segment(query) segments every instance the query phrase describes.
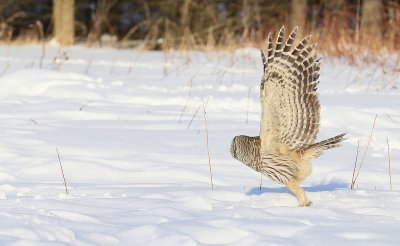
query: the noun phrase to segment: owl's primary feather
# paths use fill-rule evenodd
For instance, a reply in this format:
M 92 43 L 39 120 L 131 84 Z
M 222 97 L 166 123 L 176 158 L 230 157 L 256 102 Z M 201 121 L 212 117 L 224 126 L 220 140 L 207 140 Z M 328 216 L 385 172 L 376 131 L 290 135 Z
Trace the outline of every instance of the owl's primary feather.
M 315 51 L 316 44 L 309 45 L 311 36 L 304 37 L 296 47 L 292 49 L 298 30 L 297 26 L 290 34 L 288 38 L 284 43 L 285 28 L 283 26 L 278 33 L 275 48 L 270 33 L 267 39 L 267 55 L 261 50 L 264 71 L 260 87 L 261 110 L 260 137 L 236 136 L 233 140 L 231 146 L 232 156 L 257 171 L 277 182 L 284 184 L 298 197 L 300 207 L 312 204 L 306 197 L 304 191 L 298 183 L 304 179 L 311 173 L 311 166 L 309 160 L 318 157 L 323 150 L 339 146 L 341 141 L 345 139 L 343 134 L 314 144 L 319 130 L 320 106 L 316 91 L 319 77 L 320 64 Z

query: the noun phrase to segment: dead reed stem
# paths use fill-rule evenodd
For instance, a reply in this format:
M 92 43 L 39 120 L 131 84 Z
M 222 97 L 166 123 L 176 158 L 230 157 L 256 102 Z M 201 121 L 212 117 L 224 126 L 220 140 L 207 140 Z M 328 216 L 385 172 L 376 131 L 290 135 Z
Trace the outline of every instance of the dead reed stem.
M 89 69 L 92 62 L 92 61 L 91 57 L 87 63 L 87 65 L 84 71 L 85 74 L 88 74 L 89 73 Z
M 377 117 L 377 113 L 375 116 L 374 122 L 372 127 L 371 132 L 369 136 L 369 139 L 366 147 L 359 167 L 356 175 L 352 183 L 352 188 L 354 188 L 354 185 L 358 177 L 362 166 L 367 152 L 369 147 L 370 142 L 372 138 L 372 136 L 374 129 Z
M 200 104 L 193 115 L 189 123 L 188 124 L 186 129 L 188 130 L 190 127 L 195 117 L 196 117 L 199 110 L 201 106 L 201 104 Z
M 400 122 L 395 120 L 389 113 L 386 113 L 387 117 L 392 121 L 396 123 L 400 123 Z
M 132 71 L 133 67 L 133 65 L 131 61 L 130 60 L 129 65 L 127 72 L 127 75 L 130 75 Z
M 203 103 L 203 109 L 205 125 L 206 133 L 206 141 L 208 157 L 209 170 L 211 185 L 211 189 L 214 190 L 213 178 L 212 174 L 212 170 L 210 158 L 209 142 L 208 127 L 207 122 L 207 118 L 206 113 L 207 115 L 206 108 L 206 107 L 208 103 L 208 98 L 206 102 L 204 102 L 204 98 L 202 99 Z
M 110 14 L 113 7 L 118 1 L 116 0 L 107 1 L 105 0 L 98 0 L 96 6 L 95 15 L 94 20 L 92 24 L 92 29 L 89 33 L 87 39 L 87 44 L 90 46 L 95 45 L 99 45 L 100 43 L 100 37 L 103 31 L 102 30 L 103 28 L 107 28 L 109 29 Z
M 8 57 L 6 66 L 5 66 L 3 70 L 1 71 L 0 76 L 3 76 L 10 67 L 10 61 L 9 57 Z
M 181 50 L 230 51 L 245 47 L 261 47 L 265 40 L 266 34 L 271 31 L 276 33 L 283 24 L 288 24 L 296 20 L 296 14 L 285 11 L 291 7 L 292 1 L 258 1 L 252 0 L 230 1 L 197 1 L 191 0 L 171 1 L 161 0 L 143 1 L 134 1 L 134 9 L 123 3 L 130 1 L 107 0 L 96 0 L 95 9 L 91 21 L 87 22 L 77 17 L 76 25 L 82 30 L 76 33 L 78 38 L 86 38 L 87 45 L 101 45 L 100 40 L 103 34 L 109 34 L 121 37 L 118 46 L 123 48 L 136 47 L 142 49 L 149 49 L 169 51 Z M 398 22 L 399 24 L 400 2 L 395 0 L 375 1 L 330 1 L 313 1 L 300 14 L 302 19 L 307 16 L 307 23 L 296 23 L 303 34 L 312 33 L 323 54 L 348 58 L 350 63 L 374 62 L 376 57 L 389 55 L 399 57 L 400 44 Z M 18 11 L 9 17 L 1 16 L 2 26 L 0 33 L 0 41 L 28 42 L 38 40 L 37 28 L 31 31 L 30 18 L 21 18 L 28 13 L 33 13 L 28 11 Z M 384 6 L 376 16 L 381 26 L 377 32 L 370 32 L 364 18 L 371 13 L 363 10 L 365 2 L 382 2 Z M 126 27 L 125 18 L 120 18 L 120 15 L 143 16 L 139 22 L 135 21 L 130 21 L 131 28 L 121 28 L 122 21 Z M 45 38 L 49 37 L 49 23 L 43 22 Z M 13 10 L 13 3 L 22 1 L 2 1 Z M 76 4 L 76 10 L 80 12 L 85 4 Z M 41 19 L 49 13 L 44 13 L 37 19 Z M 385 38 L 383 43 L 377 36 Z M 50 7 L 50 3 L 45 4 Z
M 79 108 L 79 111 L 81 111 L 91 103 L 95 102 L 93 101 L 91 101 L 83 105 Z
M 36 120 L 32 119 L 29 120 L 34 123 L 36 125 L 38 125 L 38 122 Z
M 389 142 L 388 138 L 386 138 L 387 142 L 387 146 L 388 158 L 389 176 L 390 182 L 390 187 L 391 191 L 393 189 L 392 184 L 391 166 L 390 150 Z
M 36 23 L 35 24 L 38 29 L 40 42 L 41 42 L 41 55 L 39 64 L 39 68 L 41 69 L 43 65 L 43 61 L 45 56 L 45 43 L 44 36 L 43 25 L 40 21 L 36 21 Z
M 247 102 L 246 117 L 246 123 L 248 123 L 249 119 L 249 113 L 250 97 L 251 91 L 251 87 L 250 85 L 248 89 Z
M 57 146 L 56 148 L 57 154 L 60 166 L 60 168 L 62 173 L 65 189 L 66 194 L 67 196 L 69 192 L 68 191 L 67 185 L 63 169 L 59 153 Z
M 354 188 L 355 180 L 355 173 L 357 165 L 358 160 L 359 148 L 359 142 L 361 141 L 358 141 L 357 144 L 357 148 L 355 161 L 354 166 L 352 178 L 351 187 L 349 188 L 353 189 Z
M 180 123 L 182 119 L 183 115 L 187 108 L 187 106 L 190 100 L 192 91 L 193 84 L 193 80 L 195 76 L 199 70 L 199 68 L 192 76 L 189 81 L 189 90 L 186 100 L 185 104 L 181 112 L 180 117 L 178 122 Z

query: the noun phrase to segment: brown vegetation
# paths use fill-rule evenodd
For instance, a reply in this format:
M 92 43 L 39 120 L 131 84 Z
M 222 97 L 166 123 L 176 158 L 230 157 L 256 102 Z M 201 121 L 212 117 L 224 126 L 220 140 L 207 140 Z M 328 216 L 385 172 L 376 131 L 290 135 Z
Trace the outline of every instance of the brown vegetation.
M 289 27 L 299 25 L 303 33 L 312 33 L 314 41 L 319 43 L 319 50 L 326 54 L 349 58 L 351 61 L 364 60 L 375 60 L 377 54 L 400 53 L 400 30 L 397 26 L 400 22 L 400 0 L 340 0 L 336 1 L 322 0 L 285 0 L 281 1 L 265 0 L 211 0 L 207 1 L 191 0 L 121 0 L 117 1 L 93 0 L 83 0 L 76 3 L 75 19 L 76 39 L 85 41 L 89 44 L 97 43 L 101 45 L 101 35 L 106 34 L 116 37 L 117 41 L 114 45 L 121 48 L 138 47 L 145 49 L 180 50 L 234 50 L 241 47 L 261 47 L 268 32 L 278 30 L 283 24 Z M 28 0 L 11 1 L 5 0 L 0 5 L 0 40 L 8 42 L 18 40 L 41 40 L 41 33 L 34 23 L 38 20 L 43 23 L 46 38 L 51 39 L 51 13 L 47 13 L 51 7 L 51 0 L 41 0 L 45 10 L 32 24 L 21 25 L 23 16 L 27 16 L 27 9 L 10 11 L 8 7 L 14 1 L 33 5 L 36 1 Z M 130 20 L 127 28 L 126 20 Z

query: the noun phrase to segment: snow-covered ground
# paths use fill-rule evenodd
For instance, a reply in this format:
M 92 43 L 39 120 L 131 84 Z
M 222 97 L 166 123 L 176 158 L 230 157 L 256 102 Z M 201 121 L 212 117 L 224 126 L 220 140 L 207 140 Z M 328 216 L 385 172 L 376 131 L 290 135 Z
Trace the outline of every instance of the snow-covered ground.
M 258 49 L 239 50 L 235 54 L 204 52 L 179 53 L 145 52 L 132 50 L 90 49 L 81 47 L 59 48 L 23 47 L 1 46 L 0 54 L 0 245 L 212 245 L 397 245 L 400 240 L 400 72 L 369 65 L 354 67 L 343 60 L 324 57 L 319 91 L 322 107 L 320 140 L 347 131 L 348 137 L 342 147 L 327 152 L 313 162 L 313 174 L 302 183 L 313 206 L 298 208 L 296 199 L 283 187 L 263 177 L 260 191 L 260 175 L 231 157 L 229 151 L 230 142 L 234 135 L 258 135 L 260 112 L 258 87 L 261 75 L 261 64 Z M 211 190 L 202 99 L 208 101 L 206 111 L 214 190 Z M 354 190 L 349 189 L 359 141 L 358 167 L 364 158 Z M 57 150 L 58 150 L 69 192 L 66 196 Z M 375 115 L 377 119 L 368 150 L 364 156 Z M 388 144 L 389 142 L 392 190 L 390 185 Z

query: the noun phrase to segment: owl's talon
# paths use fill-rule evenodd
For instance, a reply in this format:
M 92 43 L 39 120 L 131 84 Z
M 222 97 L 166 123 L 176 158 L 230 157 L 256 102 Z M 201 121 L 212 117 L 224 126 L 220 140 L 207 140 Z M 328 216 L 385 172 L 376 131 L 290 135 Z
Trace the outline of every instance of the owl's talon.
M 305 207 L 303 206 L 309 207 L 313 205 L 314 204 L 310 201 L 307 201 L 309 202 L 299 204 L 299 207 Z

